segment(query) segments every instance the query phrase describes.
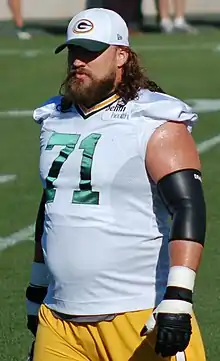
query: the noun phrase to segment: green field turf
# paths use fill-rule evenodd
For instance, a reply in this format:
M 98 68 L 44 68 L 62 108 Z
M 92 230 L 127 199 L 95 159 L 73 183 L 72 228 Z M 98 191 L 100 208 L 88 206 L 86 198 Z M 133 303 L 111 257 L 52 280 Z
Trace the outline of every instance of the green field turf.
M 65 74 L 66 64 L 65 54 L 55 56 L 52 52 L 56 45 L 64 39 L 60 37 L 46 36 L 35 38 L 28 42 L 21 42 L 11 38 L 1 38 L 0 61 L 1 86 L 0 91 L 0 138 L 1 150 L 0 154 L 1 174 L 17 174 L 15 182 L 0 184 L 0 197 L 1 201 L 0 216 L 0 248 L 2 239 L 34 223 L 36 213 L 41 192 L 41 187 L 38 174 L 39 136 L 39 126 L 32 121 L 31 116 L 14 117 L 1 112 L 15 109 L 24 110 L 31 110 L 52 95 L 56 95 Z M 220 52 L 214 50 L 220 43 L 219 31 L 206 31 L 199 36 L 181 35 L 166 36 L 155 34 L 148 34 L 132 38 L 132 43 L 148 70 L 150 76 L 159 83 L 164 90 L 183 99 L 220 99 L 220 80 L 219 76 Z M 205 193 L 207 202 L 208 222 L 207 241 L 202 264 L 198 275 L 195 299 L 195 309 L 201 326 L 209 361 L 219 361 L 220 349 L 220 256 L 219 232 L 220 228 L 220 195 L 219 172 L 220 145 L 216 146 L 201 155 Z M 25 361 L 31 337 L 26 329 L 25 308 L 25 289 L 29 279 L 30 267 L 33 251 L 33 242 L 25 241 L 0 252 L 0 361 Z M 200 116 L 200 121 L 193 132 L 197 144 L 219 134 L 219 112 L 203 112 Z

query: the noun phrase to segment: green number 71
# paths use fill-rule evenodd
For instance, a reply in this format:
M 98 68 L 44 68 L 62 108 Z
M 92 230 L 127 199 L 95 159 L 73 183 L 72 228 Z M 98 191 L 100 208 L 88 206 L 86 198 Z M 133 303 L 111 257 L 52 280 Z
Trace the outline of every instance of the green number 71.
M 92 190 L 91 179 L 91 172 L 93 160 L 93 156 L 95 151 L 96 146 L 101 136 L 100 134 L 92 133 L 81 141 L 79 145 L 79 149 L 83 149 L 80 171 L 80 175 L 79 190 L 73 190 L 72 203 L 83 204 L 99 204 L 99 192 Z M 49 171 L 48 175 L 46 179 L 46 190 L 45 188 L 47 202 L 53 202 L 55 197 L 56 192 L 56 188 L 54 185 L 55 180 L 58 178 L 61 168 L 75 148 L 79 140 L 80 136 L 79 134 L 74 134 L 56 133 L 54 132 L 51 136 L 46 147 L 46 150 L 52 150 L 56 146 L 63 146 L 63 148 L 60 152 L 58 156 L 53 162 Z

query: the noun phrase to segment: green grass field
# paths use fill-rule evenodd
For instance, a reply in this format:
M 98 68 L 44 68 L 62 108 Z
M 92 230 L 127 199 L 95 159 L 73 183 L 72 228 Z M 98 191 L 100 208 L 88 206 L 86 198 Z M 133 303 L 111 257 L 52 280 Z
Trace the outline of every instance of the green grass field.
M 41 191 L 41 187 L 38 174 L 39 138 L 39 126 L 35 124 L 30 115 L 16 116 L 8 114 L 9 110 L 31 110 L 52 95 L 56 95 L 66 71 L 66 62 L 65 55 L 53 55 L 53 48 L 64 39 L 60 37 L 45 36 L 35 38 L 28 42 L 21 42 L 11 38 L 1 38 L 0 59 L 1 84 L 0 91 L 0 138 L 1 150 L 0 154 L 1 174 L 16 174 L 16 181 L 0 184 L 1 213 L 0 218 L 0 247 L 6 240 L 10 243 L 13 238 L 8 237 L 34 223 Z M 219 74 L 220 52 L 214 50 L 220 43 L 220 33 L 216 30 L 209 30 L 197 36 L 183 35 L 166 36 L 155 34 L 148 34 L 132 38 L 132 44 L 140 56 L 152 79 L 156 81 L 168 92 L 183 99 L 220 99 L 220 81 Z M 208 222 L 207 241 L 202 264 L 198 275 L 195 299 L 195 308 L 201 326 L 209 361 L 219 361 L 220 347 L 220 245 L 219 241 L 220 221 L 220 212 L 219 208 L 220 198 L 219 170 L 220 146 L 216 146 L 201 154 L 205 193 L 207 202 Z M 25 303 L 25 290 L 28 282 L 33 251 L 33 243 L 24 236 L 23 242 L 19 243 L 0 252 L 0 361 L 25 361 L 31 338 L 26 328 Z M 200 115 L 200 121 L 194 131 L 195 141 L 200 143 L 219 134 L 219 111 L 205 110 Z

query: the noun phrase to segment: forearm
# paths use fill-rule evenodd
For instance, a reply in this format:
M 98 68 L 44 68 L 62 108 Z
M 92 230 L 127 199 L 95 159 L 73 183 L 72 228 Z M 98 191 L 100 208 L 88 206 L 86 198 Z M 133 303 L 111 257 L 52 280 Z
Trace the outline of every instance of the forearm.
M 35 229 L 35 245 L 34 258 L 34 262 L 40 263 L 44 263 L 44 258 L 41 244 L 41 240 L 43 235 L 44 227 L 44 223 L 45 215 L 44 217 L 45 207 L 45 203 L 46 201 L 45 196 L 45 192 L 43 192 L 39 207 L 36 220 Z
M 49 274 L 48 269 L 44 262 L 44 258 L 41 243 L 41 239 L 43 235 L 44 225 L 45 198 L 45 193 L 43 192 L 37 215 L 35 229 L 35 244 L 34 257 L 31 269 L 31 273 L 30 282 L 26 290 L 26 302 L 28 318 L 28 327 L 34 335 L 36 334 L 37 324 L 37 317 L 39 308 L 45 297 L 47 292 L 47 288 L 49 284 Z
M 41 242 L 37 242 L 35 241 L 34 259 L 34 262 L 39 263 L 44 263 L 44 259 L 43 252 L 41 244 Z
M 199 267 L 202 255 L 203 250 L 203 246 L 199 243 L 191 241 L 181 240 L 176 240 L 169 242 L 170 269 L 168 277 L 167 288 L 166 293 L 164 298 L 166 299 L 173 298 L 181 300 L 189 301 L 188 307 L 189 306 L 188 310 L 189 314 L 190 312 L 192 301 L 192 297 L 195 284 L 196 277 L 196 273 Z
M 45 264 L 40 262 L 33 262 L 32 264 L 30 282 L 26 290 L 26 299 L 27 321 L 27 328 L 31 331 L 34 336 L 36 336 L 37 329 L 38 325 L 38 315 L 39 309 L 47 293 L 47 288 L 49 284 L 49 277 L 48 270 Z
M 176 240 L 178 241 L 173 241 L 169 242 L 170 267 L 177 266 L 182 266 L 187 267 L 197 272 L 197 271 L 199 267 L 202 255 L 203 250 L 203 246 L 199 243 L 194 242 L 190 241 L 180 240 Z
M 43 191 L 37 215 L 35 227 L 35 242 L 34 259 L 32 264 L 31 279 L 30 284 L 31 290 L 33 286 L 34 287 L 39 289 L 40 287 L 45 288 L 48 286 L 48 276 L 49 278 L 47 266 L 44 263 L 44 257 L 41 242 L 44 230 L 45 208 L 46 197 L 45 196 L 45 191 Z M 44 293 L 44 291 L 41 292 Z

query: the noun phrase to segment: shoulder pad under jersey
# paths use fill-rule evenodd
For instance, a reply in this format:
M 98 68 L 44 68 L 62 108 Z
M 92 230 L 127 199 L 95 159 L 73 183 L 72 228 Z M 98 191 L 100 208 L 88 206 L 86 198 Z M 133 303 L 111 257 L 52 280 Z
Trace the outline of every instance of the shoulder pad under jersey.
M 198 119 L 198 116 L 192 109 L 189 105 L 175 97 L 162 93 L 152 92 L 148 90 L 142 89 L 139 93 L 138 99 L 134 101 L 134 104 L 132 113 L 135 115 L 142 115 L 145 117 L 155 120 L 162 121 L 166 121 L 185 122 L 190 129 Z
M 33 117 L 36 122 L 40 124 L 51 115 L 55 112 L 59 111 L 58 110 L 57 108 L 60 104 L 61 98 L 63 97 L 59 96 L 56 96 L 52 97 L 45 102 L 39 107 L 35 109 L 33 113 Z

